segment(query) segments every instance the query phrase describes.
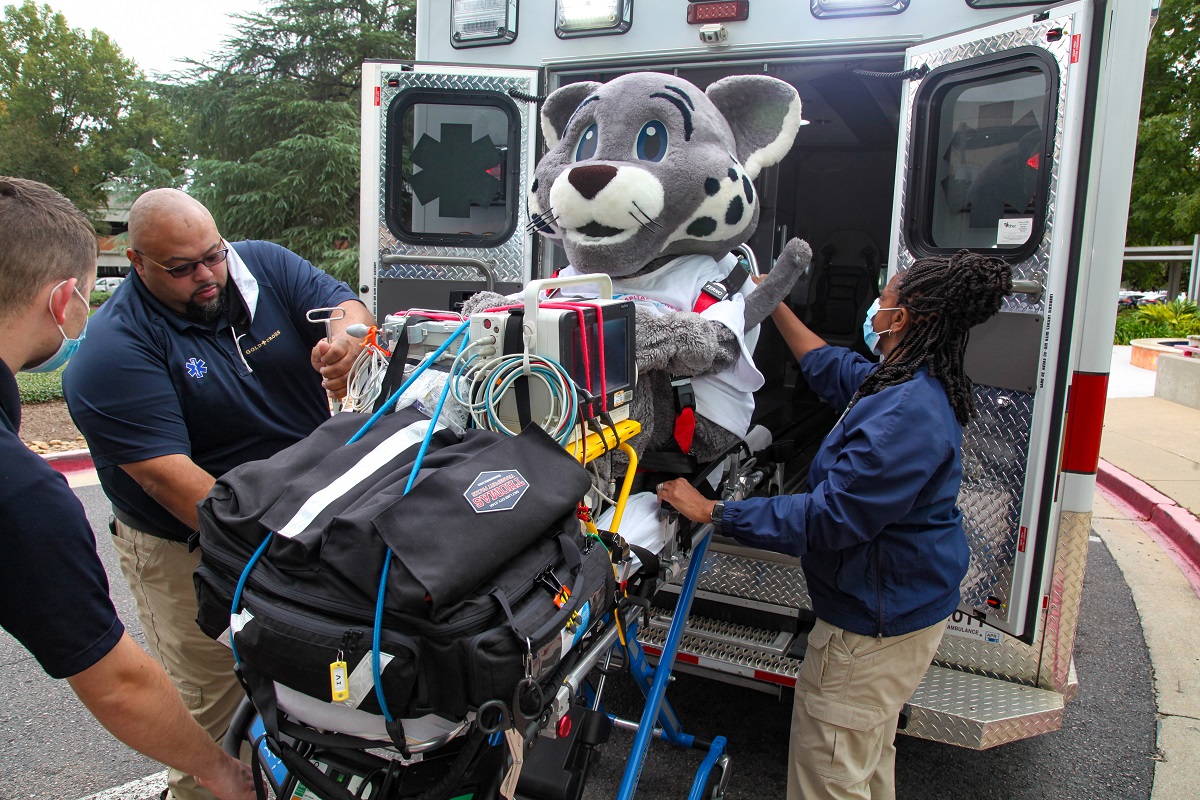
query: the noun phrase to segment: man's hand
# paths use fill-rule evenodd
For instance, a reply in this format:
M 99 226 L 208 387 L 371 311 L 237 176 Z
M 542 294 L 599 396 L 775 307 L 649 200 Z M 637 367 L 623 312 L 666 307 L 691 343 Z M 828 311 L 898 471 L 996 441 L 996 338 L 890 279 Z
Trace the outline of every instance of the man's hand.
M 196 776 L 197 782 L 222 800 L 256 800 L 252 774 L 249 766 L 226 755 L 224 759 L 218 766 L 214 775 L 206 777 Z
M 323 339 L 314 346 L 310 356 L 312 367 L 322 375 L 322 386 L 335 398 L 345 397 L 348 375 L 362 347 L 362 342 L 344 333 L 335 334 L 332 342 Z
M 710 521 L 713 508 L 717 501 L 706 498 L 689 483 L 684 479 L 678 478 L 658 485 L 656 493 L 661 504 L 669 504 L 685 517 L 696 523 L 705 523 Z

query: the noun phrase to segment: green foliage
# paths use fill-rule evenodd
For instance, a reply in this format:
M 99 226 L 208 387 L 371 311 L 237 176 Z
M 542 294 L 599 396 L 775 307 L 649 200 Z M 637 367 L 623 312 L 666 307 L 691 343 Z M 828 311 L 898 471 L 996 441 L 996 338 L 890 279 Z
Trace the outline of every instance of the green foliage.
M 1167 303 L 1155 304 L 1142 306 L 1135 312 L 1138 320 L 1151 323 L 1162 323 L 1174 329 L 1187 322 L 1197 320 L 1197 304 L 1187 300 L 1174 300 Z
M 94 212 L 106 203 L 101 183 L 127 167 L 126 150 L 135 147 L 161 163 L 179 159 L 169 149 L 172 131 L 161 124 L 165 108 L 135 66 L 103 32 L 70 28 L 64 15 L 27 0 L 21 6 L 4 6 L 0 32 L 0 173 L 44 181 L 64 194 L 86 212 Z
M 356 286 L 358 261 L 359 101 L 363 60 L 412 58 L 415 20 L 414 0 L 278 0 L 263 11 L 239 15 L 238 31 L 213 64 L 194 64 L 174 85 L 163 88 L 187 133 L 190 159 L 184 169 L 166 172 L 144 153 L 130 153 L 132 163 L 116 183 L 132 194 L 158 186 L 182 186 L 209 207 L 227 239 L 260 238 L 281 243 L 332 274 Z
M 61 382 L 63 367 L 53 372 L 45 373 L 38 373 L 18 372 L 16 375 L 21 405 L 27 405 L 61 399 L 63 395 Z
M 89 306 L 94 309 L 98 307 L 108 300 L 111 296 L 111 292 L 94 290 L 89 294 Z
M 1200 335 L 1200 317 L 1183 318 L 1174 323 L 1158 320 L 1143 318 L 1140 313 L 1143 309 L 1136 311 L 1121 311 L 1117 316 L 1114 337 L 1114 345 L 1128 345 L 1133 340 L 1147 338 L 1185 338 L 1189 335 Z M 1146 306 L 1145 309 L 1166 307 L 1165 306 Z

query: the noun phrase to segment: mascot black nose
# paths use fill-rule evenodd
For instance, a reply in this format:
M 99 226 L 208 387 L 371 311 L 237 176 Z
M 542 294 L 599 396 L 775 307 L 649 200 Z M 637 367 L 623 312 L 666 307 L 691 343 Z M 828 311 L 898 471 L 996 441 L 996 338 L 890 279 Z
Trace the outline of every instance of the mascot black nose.
M 587 200 L 593 199 L 617 175 L 617 168 L 609 165 L 589 165 L 572 168 L 568 175 L 569 182 Z

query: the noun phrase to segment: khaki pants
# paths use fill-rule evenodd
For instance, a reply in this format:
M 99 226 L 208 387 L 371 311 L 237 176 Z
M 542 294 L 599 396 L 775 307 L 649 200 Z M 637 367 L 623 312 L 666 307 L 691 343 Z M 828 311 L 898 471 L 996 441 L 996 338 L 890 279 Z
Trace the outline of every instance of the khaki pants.
M 120 568 L 132 591 L 150 652 L 161 664 L 179 691 L 193 718 L 219 743 L 222 739 L 234 712 L 244 694 L 233 672 L 234 663 L 230 649 L 206 636 L 196 624 L 197 604 L 192 575 L 201 558 L 198 550 L 189 553 L 186 544 L 166 540 L 131 528 L 116 520 L 113 542 L 119 557 Z M 177 800 L 215 800 L 211 793 L 198 787 L 193 777 L 172 769 L 168 775 L 169 795 Z
M 894 798 L 895 737 L 900 710 L 914 692 L 928 668 L 944 632 L 944 621 L 913 633 L 895 637 L 877 638 L 850 633 L 818 619 L 809 637 L 806 655 L 797 680 L 791 730 L 787 800 L 849 799 L 890 800 Z

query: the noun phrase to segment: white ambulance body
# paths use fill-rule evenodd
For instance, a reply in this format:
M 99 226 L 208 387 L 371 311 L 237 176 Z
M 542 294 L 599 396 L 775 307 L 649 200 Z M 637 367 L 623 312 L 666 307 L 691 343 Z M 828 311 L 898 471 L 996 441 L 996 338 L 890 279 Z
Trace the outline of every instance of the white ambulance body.
M 861 348 L 860 322 L 883 282 L 918 258 L 968 248 L 1004 256 L 1019 283 L 996 319 L 974 332 L 967 360 L 980 416 L 965 429 L 961 504 L 973 555 L 959 611 L 909 708 L 904 733 L 979 749 L 1061 728 L 1064 704 L 1078 689 L 1071 656 L 1080 606 L 1129 196 L 1145 53 L 1157 6 L 1152 0 L 1084 0 L 1056 5 L 986 0 L 418 0 L 416 62 L 364 64 L 360 291 L 379 316 L 409 307 L 449 308 L 490 282 L 507 293 L 563 264 L 562 250 L 528 232 L 527 193 L 542 146 L 537 98 L 567 83 L 646 69 L 676 74 L 702 87 L 732 73 L 768 74 L 793 84 L 801 96 L 805 121 L 790 154 L 757 180 L 763 213 L 751 245 L 764 271 L 789 237 L 801 236 L 814 247 L 814 265 L 790 297 L 793 308 L 829 341 Z M 676 667 L 775 692 L 793 684 L 812 617 L 799 561 L 722 542 L 713 546 Z M 758 396 L 759 414 L 796 443 L 802 468 L 833 421 L 832 413 L 813 402 L 776 336 L 765 331 L 757 356 L 769 383 Z M 653 655 L 671 613 L 659 610 L 643 644 Z M 803 490 L 803 468 L 790 475 L 786 490 Z

